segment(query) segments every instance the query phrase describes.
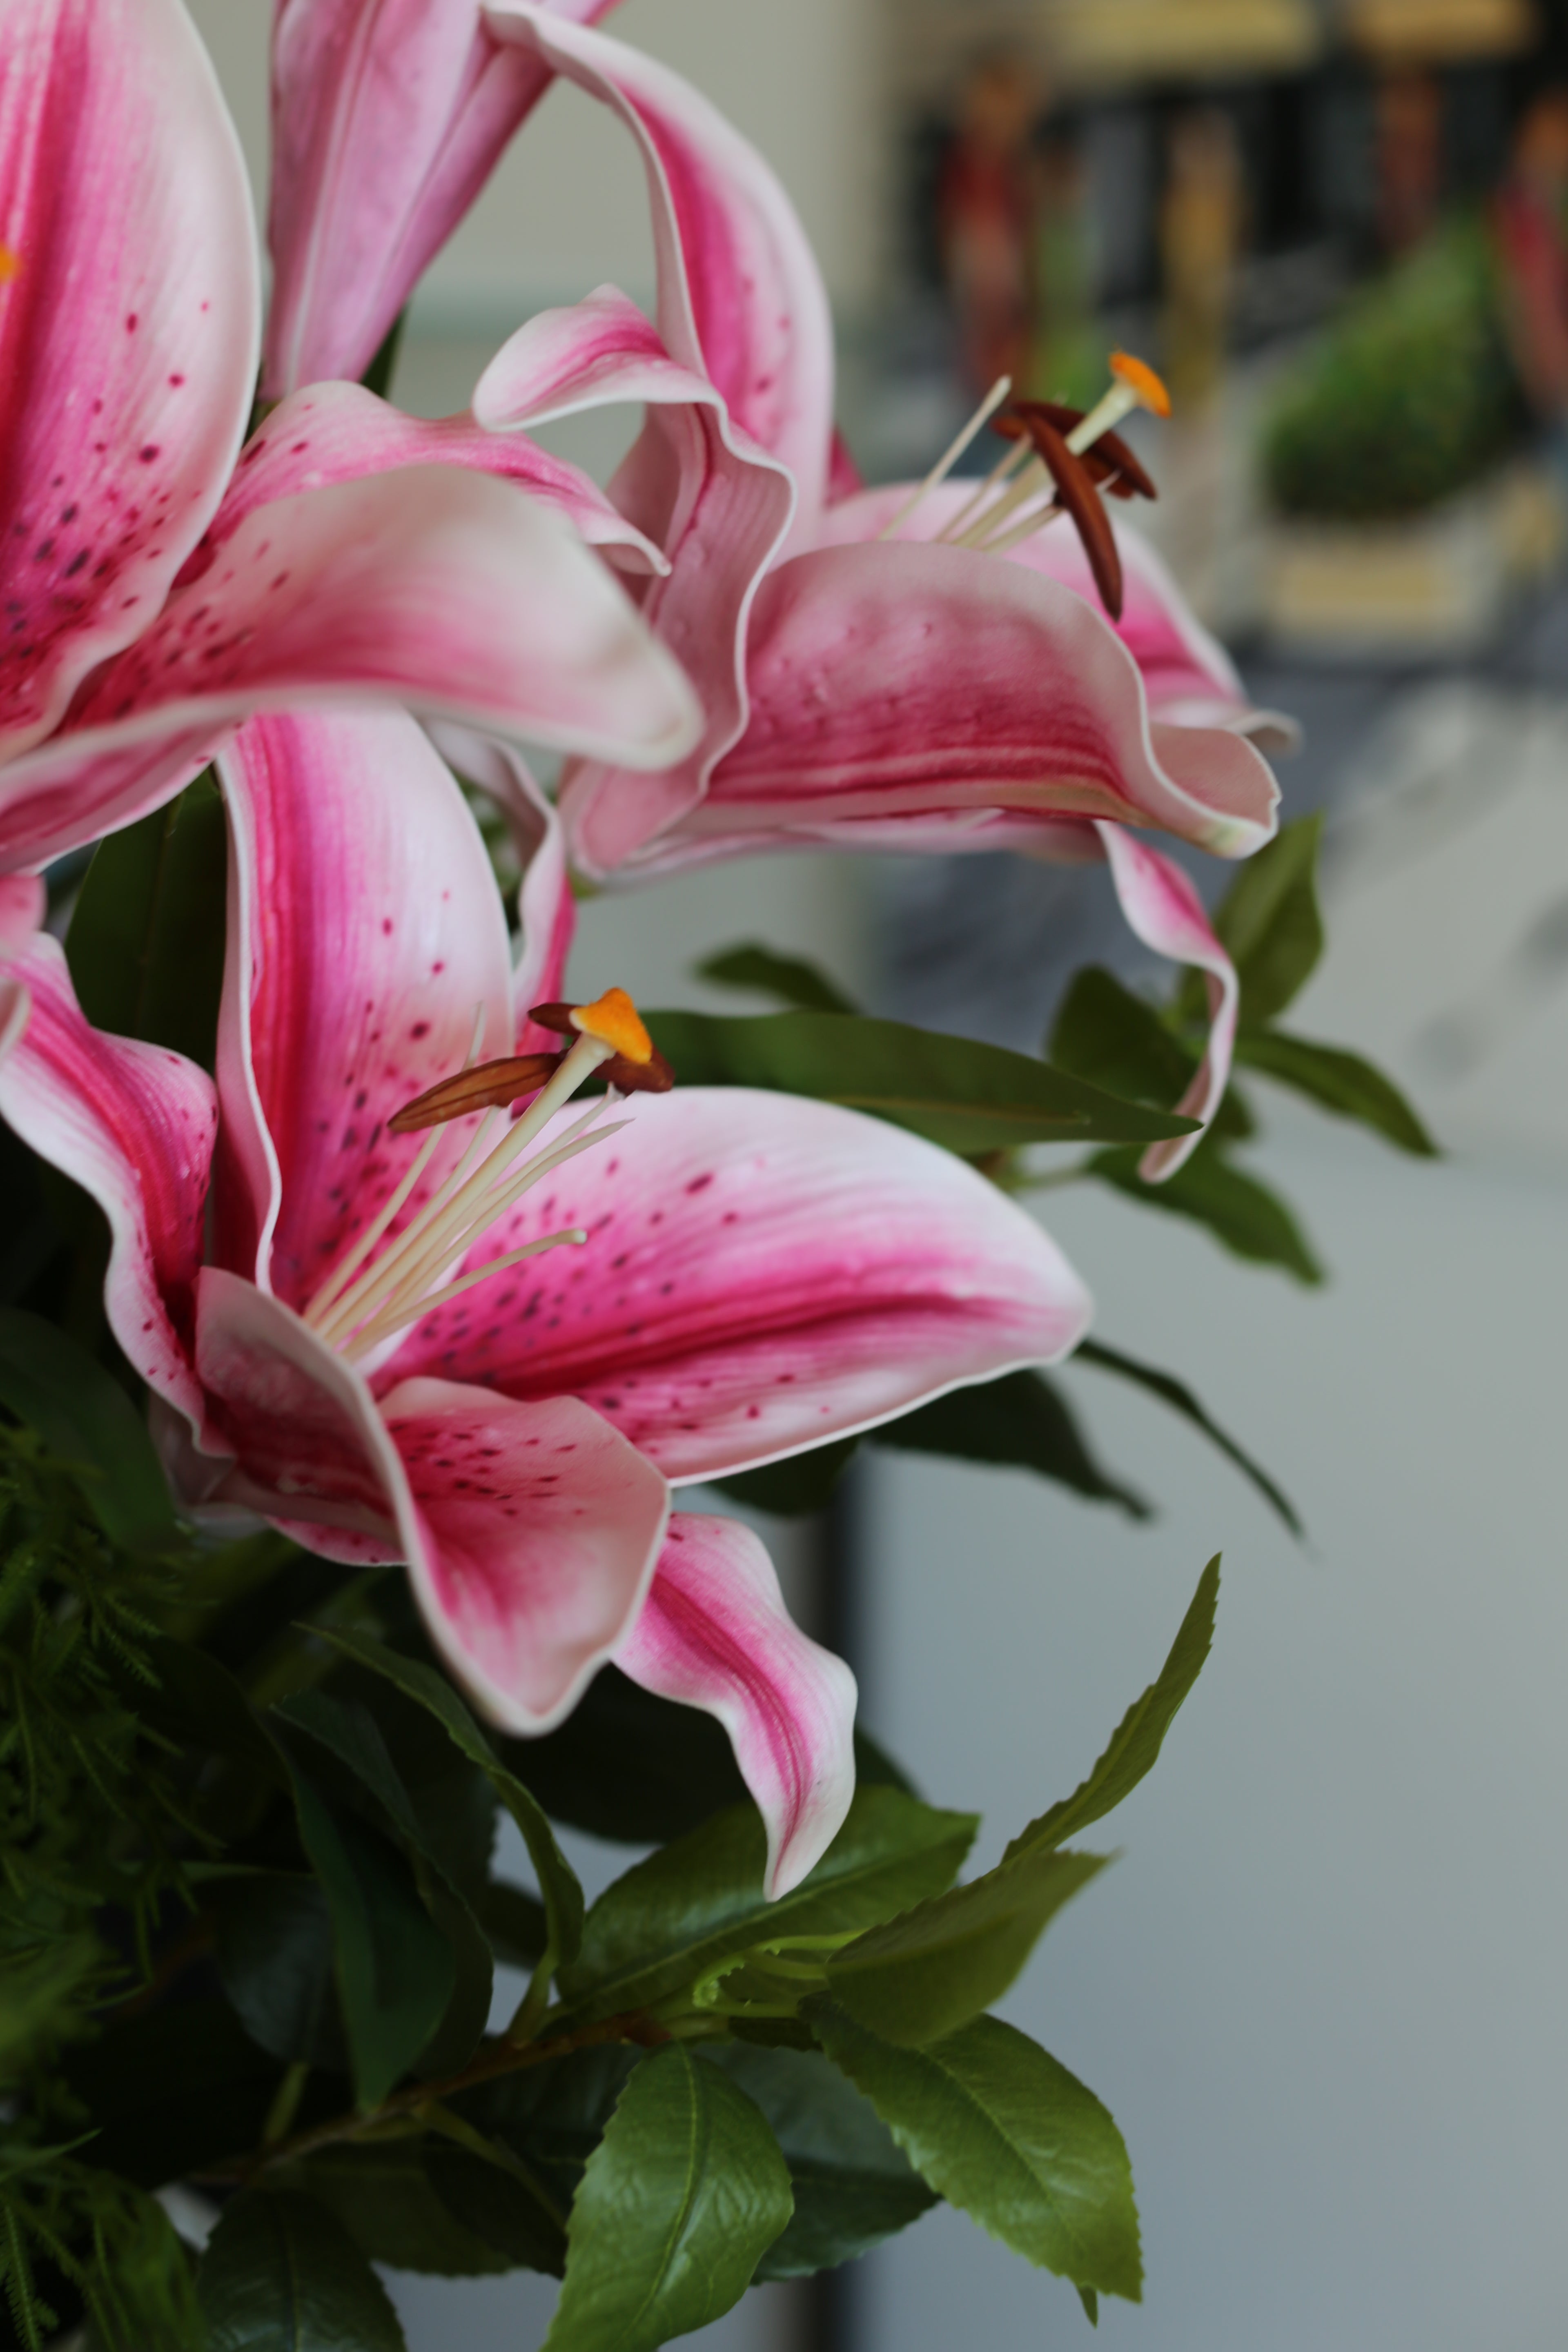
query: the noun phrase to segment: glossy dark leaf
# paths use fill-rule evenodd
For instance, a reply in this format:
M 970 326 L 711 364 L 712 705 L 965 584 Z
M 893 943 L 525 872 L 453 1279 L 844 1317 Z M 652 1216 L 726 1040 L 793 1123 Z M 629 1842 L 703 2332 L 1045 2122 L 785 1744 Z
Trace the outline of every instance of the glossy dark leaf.
M 1237 1038 L 1237 1059 L 1304 1096 L 1325 1110 L 1364 1125 L 1398 1148 L 1415 1156 L 1436 1157 L 1438 1149 L 1406 1098 L 1388 1078 L 1356 1054 L 1271 1030 L 1242 1030 Z
M 598 2147 L 590 2158 L 572 2210 L 564 2283 L 546 2343 L 547 2352 L 654 2352 L 671 2338 L 707 2326 L 740 2301 L 763 2254 L 784 2229 L 793 2209 L 789 2173 L 777 2144 L 755 2105 L 726 2076 L 673 2042 L 645 2059 L 631 2075 Z
M 279 1872 L 258 1872 L 218 1885 L 209 1899 L 216 1918 L 216 1961 L 226 1994 L 250 2037 L 275 2060 L 347 2071 L 347 2054 L 335 1996 L 331 1925 L 324 1893 L 315 1878 Z
M 210 771 L 171 803 L 99 843 L 78 897 L 66 941 L 66 953 L 79 1000 L 87 1017 L 101 1029 L 174 1048 L 208 1069 L 213 1067 L 226 940 L 226 831 L 221 796 Z
M 750 1086 L 837 1102 L 879 1117 L 957 1152 L 973 1155 L 1036 1141 L 1142 1143 L 1192 1131 L 1194 1123 L 1122 1101 L 1044 1062 L 995 1046 L 882 1020 L 800 1011 L 746 1018 L 725 1018 L 682 1011 L 647 1013 L 649 1031 L 684 1084 Z
M 1041 1373 L 1025 1370 L 985 1383 L 959 1389 L 871 1433 L 871 1442 L 879 1446 L 1026 1468 L 1065 1486 L 1089 1499 L 1113 1503 L 1135 1519 L 1150 1517 L 1150 1506 L 1141 1496 L 1102 1468 L 1090 1453 L 1076 1419 L 1056 1384 Z
M 1321 1283 L 1322 1272 L 1289 1208 L 1261 1181 L 1228 1161 L 1215 1144 L 1207 1141 L 1173 1174 L 1155 1184 L 1145 1183 L 1138 1174 L 1138 1154 L 1121 1150 L 1096 1153 L 1088 1163 L 1087 1171 L 1146 1206 L 1203 1224 L 1231 1254 L 1251 1262 L 1278 1265 L 1309 1286 Z
M 885 2042 L 826 1998 L 810 2003 L 810 2021 L 827 2052 L 870 2100 L 921 2173 L 939 2193 L 1026 2259 L 1091 2289 L 1141 2300 L 1142 2271 L 1137 2216 L 1127 2151 L 1110 2115 L 1090 2091 L 1023 2033 L 994 2018 L 981 2017 L 944 2040 L 915 2051 Z
M 508 2161 L 506 2150 L 498 2150 L 499 2161 L 489 2161 L 467 2147 L 433 2137 L 426 2146 L 425 2163 L 430 2183 L 453 2217 L 502 2257 L 510 2267 L 522 2267 L 560 2277 L 565 2266 L 566 2241 L 562 2219 L 520 2175 L 521 2168 Z
M 816 2050 L 763 2049 L 732 2042 L 700 2046 L 701 2055 L 721 2066 L 752 2098 L 771 2127 L 789 2167 L 795 2208 L 788 2225 L 762 2258 L 755 2275 L 760 2282 L 805 2275 L 853 2260 L 913 2222 L 937 2200 L 865 2098 L 833 2063 Z
M 1058 1846 L 1113 1810 L 1152 1769 L 1173 1720 L 1196 1680 L 1212 1645 L 1220 1580 L 1220 1561 L 1218 1554 L 1207 1563 L 1161 1673 L 1127 1711 L 1091 1772 L 1072 1794 L 1031 1822 L 1007 1847 L 1005 1859 L 1043 1853 Z
M 549 1940 L 547 1916 L 542 1904 L 526 1891 L 504 1881 L 491 1881 L 480 1894 L 476 1911 L 498 1962 L 516 1968 L 531 1969 L 542 1957 Z
M 848 1816 L 830 1849 L 802 1885 L 773 1904 L 763 1899 L 765 1834 L 755 1807 L 732 1808 L 636 1866 L 610 1886 L 589 1912 L 580 1958 L 560 1976 L 562 1992 L 578 2017 L 603 2017 L 659 2000 L 693 1983 L 717 1962 L 763 1938 L 838 1932 L 871 1926 L 951 1884 L 973 1837 L 975 1816 L 936 1811 L 889 1786 L 858 1788 Z
M 722 986 L 768 994 L 796 1009 L 853 1014 L 858 1010 L 854 1002 L 816 966 L 807 961 L 779 953 L 756 942 L 737 945 L 708 957 L 696 967 L 697 976 Z
M 206 2329 L 206 2352 L 405 2352 L 405 2337 L 384 2289 L 353 2239 L 325 2207 L 297 2192 L 246 2191 L 226 2207 L 203 2255 L 197 2274 L 197 2293 Z
M 398 1847 L 367 1822 L 331 1798 L 294 1751 L 299 1743 L 291 1740 L 289 1757 L 301 1841 L 324 1891 L 332 1923 L 335 1975 L 359 2102 L 366 2107 L 378 2104 L 420 2056 L 446 2013 L 458 1980 L 452 1950 L 423 1904 L 411 1866 Z
M 1323 824 L 1320 814 L 1283 825 L 1275 839 L 1246 860 L 1214 917 L 1215 931 L 1235 962 L 1241 986 L 1241 1022 L 1255 1029 L 1274 1021 L 1303 986 L 1321 957 L 1325 937 L 1316 898 L 1315 869 Z
M 976 1880 L 924 1901 L 858 1938 L 826 1962 L 827 1981 L 835 2000 L 886 2040 L 906 2046 L 942 2039 L 986 2010 L 1010 1988 L 1054 1915 L 1105 1866 L 1106 1857 L 1027 1847 Z
M 1192 1423 L 1250 1480 L 1293 1535 L 1299 1538 L 1305 1532 L 1298 1514 L 1280 1486 L 1212 1419 L 1186 1383 L 1099 1341 L 1090 1339 L 1080 1342 L 1072 1361 L 1086 1363 L 1142 1387 Z
M 746 1793 L 727 1734 L 711 1716 L 643 1691 L 612 1665 L 602 1668 L 575 1708 L 557 1729 L 537 1739 L 497 1741 L 507 1764 L 553 1819 L 616 1843 L 662 1843 L 684 1835 L 718 1811 L 746 1801 Z
M 462 2117 L 489 2139 L 500 2141 L 524 2164 L 563 2210 L 569 2209 L 589 2158 L 600 2142 L 617 2101 L 642 2053 L 633 2046 L 612 2043 L 578 2051 L 495 2078 L 453 2101 Z
M 583 1895 L 578 1881 L 563 1856 L 539 1802 L 505 1765 L 450 1684 L 436 1669 L 405 1657 L 365 1634 L 321 1627 L 320 1634 L 357 1664 L 380 1675 L 431 1713 L 463 1756 L 484 1771 L 522 1834 L 537 1874 L 550 1919 L 552 1937 L 557 1956 L 568 1958 L 577 1948 L 583 1916 Z
M 109 1538 L 132 1552 L 173 1549 L 179 1541 L 169 1488 L 144 1423 L 121 1385 L 60 1328 L 19 1307 L 0 1307 L 0 1403 L 35 1432 L 53 1456 L 80 1471 L 83 1494 Z
M 426 2138 L 402 2137 L 394 2140 L 342 2143 L 276 2169 L 278 2186 L 302 2190 L 331 2210 L 366 2257 L 394 2269 L 442 2276 L 497 2275 L 513 2265 L 453 2214 L 426 2173 Z

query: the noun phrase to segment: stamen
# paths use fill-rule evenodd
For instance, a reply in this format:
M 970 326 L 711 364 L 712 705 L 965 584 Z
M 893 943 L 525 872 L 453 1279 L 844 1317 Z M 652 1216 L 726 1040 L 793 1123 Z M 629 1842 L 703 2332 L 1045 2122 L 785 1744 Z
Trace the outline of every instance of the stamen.
M 1059 519 L 1066 510 L 1054 495 L 1039 507 L 1026 513 L 1013 528 L 984 542 L 984 551 L 989 554 L 1004 555 L 1033 536 L 1048 524 Z
M 342 1351 L 351 1360 L 373 1349 L 397 1329 L 422 1318 L 425 1315 L 447 1304 L 491 1276 L 562 1244 L 585 1244 L 588 1235 L 583 1228 L 567 1229 L 537 1239 L 462 1276 L 431 1296 L 405 1307 L 385 1311 L 356 1335 Z
M 974 515 L 976 510 L 992 492 L 1001 488 L 1011 475 L 1028 460 L 1033 449 L 1026 438 L 1022 438 L 1008 447 L 976 490 L 938 535 L 934 543 L 955 543 L 960 534 Z
M 1050 478 L 1045 467 L 1036 456 L 1033 463 L 1025 468 L 1017 479 L 954 544 L 984 549 L 997 527 L 1005 523 L 1027 501 L 1048 484 Z
M 1157 415 L 1167 418 L 1172 409 L 1168 391 L 1153 370 L 1131 355 L 1119 352 L 1111 353 L 1109 363 L 1115 383 L 1066 438 L 1068 450 L 1079 457 L 1105 432 L 1113 428 L 1135 408 L 1142 407 Z
M 561 1057 L 550 1052 L 493 1061 L 469 1067 L 433 1086 L 404 1106 L 387 1122 L 390 1132 L 403 1134 L 442 1124 L 481 1108 L 504 1108 L 519 1097 L 535 1093 L 553 1073 Z
M 990 418 L 1007 398 L 1013 385 L 1009 375 L 1000 376 L 982 403 L 921 483 L 879 533 L 879 541 L 889 540 L 931 490 L 941 484 Z
M 637 1065 L 646 1065 L 652 1061 L 655 1050 L 651 1039 L 628 993 L 615 986 L 593 1003 L 575 1007 L 571 1015 L 572 1025 L 581 1035 L 599 1039 L 615 1055 Z

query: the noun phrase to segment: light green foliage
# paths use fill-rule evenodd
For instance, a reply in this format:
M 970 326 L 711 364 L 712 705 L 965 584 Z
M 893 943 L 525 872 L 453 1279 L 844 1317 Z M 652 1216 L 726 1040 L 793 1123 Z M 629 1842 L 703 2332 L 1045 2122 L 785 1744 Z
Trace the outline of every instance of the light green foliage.
M 648 2352 L 722 2315 L 743 2294 L 761 2257 L 787 2224 L 794 2206 L 788 2168 L 761 2112 L 732 2081 L 674 2044 L 649 2056 L 633 2073 L 586 2170 L 571 2210 L 565 2276 L 559 2307 L 546 2341 L 547 2352 Z

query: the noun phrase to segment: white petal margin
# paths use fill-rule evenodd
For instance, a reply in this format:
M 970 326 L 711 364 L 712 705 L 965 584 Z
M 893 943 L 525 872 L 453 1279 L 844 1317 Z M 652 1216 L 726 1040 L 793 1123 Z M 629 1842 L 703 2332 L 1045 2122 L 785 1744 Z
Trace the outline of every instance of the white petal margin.
M 1175 1173 L 1196 1149 L 1223 1098 L 1228 1082 L 1239 1009 L 1239 985 L 1235 968 L 1215 933 L 1192 882 L 1183 870 L 1121 827 L 1103 821 L 1097 824 L 1123 915 L 1139 940 L 1156 952 L 1201 970 L 1205 974 L 1211 1022 L 1207 1048 L 1192 1082 L 1173 1108 L 1176 1115 L 1198 1118 L 1205 1124 L 1197 1133 L 1152 1144 L 1143 1154 L 1138 1171 L 1146 1182 L 1159 1181 Z
M 731 1738 L 739 1768 L 762 1812 L 769 1841 L 764 1892 L 771 1901 L 793 1890 L 822 1857 L 845 1820 L 855 1789 L 853 1732 L 858 1687 L 847 1664 L 802 1633 L 787 1615 L 773 1565 L 757 1535 L 736 1520 L 680 1512 L 672 1518 L 655 1579 L 635 1626 L 616 1654 L 615 1664 L 646 1690 L 714 1715 Z

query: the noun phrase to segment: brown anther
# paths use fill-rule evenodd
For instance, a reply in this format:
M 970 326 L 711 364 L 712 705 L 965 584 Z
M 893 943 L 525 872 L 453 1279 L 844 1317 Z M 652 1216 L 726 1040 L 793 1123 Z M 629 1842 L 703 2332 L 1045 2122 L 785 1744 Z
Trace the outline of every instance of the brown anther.
M 1158 496 L 1157 488 L 1126 441 L 1113 430 L 1102 433 L 1089 449 L 1079 454 L 1079 460 L 1093 481 L 1108 494 L 1127 500 L 1136 495 L 1153 501 Z M 993 429 L 1005 438 L 1017 439 L 1029 432 L 1029 419 L 1040 415 L 1066 439 L 1088 412 L 1055 402 L 1017 400 L 994 421 Z
M 1112 620 L 1120 618 L 1122 607 L 1122 582 L 1121 563 L 1111 526 L 1084 460 L 1069 450 L 1064 437 L 1045 415 L 1033 415 L 1026 419 L 1031 440 L 1055 484 L 1058 500 L 1075 524 L 1103 604 Z
M 637 1091 L 668 1092 L 676 1082 L 669 1061 L 650 1044 L 648 1058 L 645 1063 L 623 1055 L 615 1055 L 601 1064 L 598 1074 L 608 1085 L 623 1094 Z M 562 1034 L 574 1035 L 581 1033 L 573 1016 L 583 1008 L 567 1003 L 549 1003 L 531 1008 L 530 1018 L 540 1026 Z
M 435 1126 L 479 1109 L 506 1107 L 519 1098 L 537 1093 L 555 1072 L 563 1057 L 548 1052 L 491 1061 L 468 1067 L 437 1084 L 401 1108 L 388 1121 L 389 1131 L 403 1134 Z

